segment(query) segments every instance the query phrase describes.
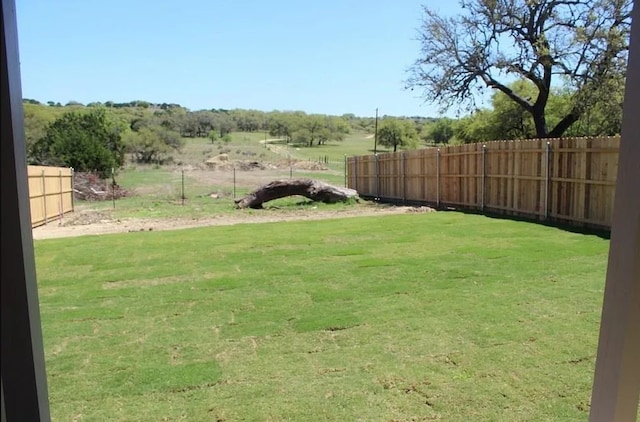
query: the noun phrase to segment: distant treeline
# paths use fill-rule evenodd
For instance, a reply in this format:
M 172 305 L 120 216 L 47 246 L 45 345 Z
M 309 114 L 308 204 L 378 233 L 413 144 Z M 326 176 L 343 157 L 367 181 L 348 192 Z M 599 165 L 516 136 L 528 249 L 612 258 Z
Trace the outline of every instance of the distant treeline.
M 69 155 L 85 157 L 88 153 L 69 152 L 75 149 L 81 149 L 81 145 L 97 148 L 92 139 L 100 138 L 97 133 L 110 134 L 107 143 L 116 152 L 116 165 L 126 153 L 135 161 L 145 163 L 161 163 L 170 160 L 173 152 L 181 149 L 185 138 L 207 138 L 213 143 L 219 142 L 228 143 L 232 132 L 264 132 L 265 136 L 282 139 L 302 147 L 310 147 L 343 141 L 348 134 L 354 131 L 368 133 L 375 132 L 375 119 L 370 117 L 359 117 L 349 113 L 339 116 L 306 113 L 301 111 L 265 111 L 238 109 L 231 110 L 219 109 L 191 111 L 177 104 L 164 103 L 158 104 L 138 100 L 125 103 L 112 102 L 83 104 L 73 101 L 63 105 L 51 102 L 44 104 L 32 99 L 24 99 L 25 128 L 29 163 L 34 164 L 87 166 L 84 162 L 70 159 Z M 425 125 L 433 124 L 437 119 L 419 117 L 399 118 L 383 116 L 378 127 L 383 135 L 386 124 L 402 121 L 402 127 L 411 127 L 412 143 L 391 139 L 389 146 L 417 147 L 418 134 Z M 80 143 L 80 132 L 92 134 Z M 385 137 L 381 136 L 381 144 L 385 145 Z
M 319 114 L 308 114 L 302 111 L 265 111 L 242 109 L 215 109 L 192 111 L 178 104 L 168 103 L 153 103 L 139 100 L 122 103 L 109 101 L 83 104 L 72 100 L 64 105 L 50 101 L 44 104 L 32 99 L 24 99 L 24 119 L 29 164 L 65 165 L 96 170 L 119 165 L 128 153 L 134 161 L 146 163 L 161 163 L 171 159 L 172 153 L 182 147 L 185 138 L 206 137 L 213 143 L 230 141 L 231 132 L 265 132 L 265 136 L 282 139 L 302 147 L 310 147 L 343 141 L 348 134 L 354 131 L 374 134 L 377 120 L 371 117 L 360 117 L 350 113 L 339 116 Z M 534 138 L 536 132 L 531 116 L 500 92 L 492 96 L 491 108 L 477 109 L 461 118 L 407 117 L 382 116 L 379 120 L 377 135 L 379 144 L 396 149 L 414 149 L 426 145 L 480 142 L 494 140 Z M 622 116 L 622 93 L 613 92 L 621 101 L 609 101 L 605 107 L 598 103 L 590 107 L 581 118 L 565 131 L 564 136 L 595 136 L 619 134 Z M 552 124 L 563 116 L 570 105 L 569 94 L 558 90 L 550 95 L 546 119 Z M 525 81 L 516 81 L 509 88 L 525 96 L 532 87 Z M 115 155 L 107 160 L 107 154 L 97 147 L 101 143 Z M 89 158 L 93 149 L 101 150 L 102 159 Z
M 263 131 L 274 137 L 280 137 L 299 144 L 310 146 L 341 140 L 348 131 L 374 132 L 375 119 L 371 117 L 360 117 L 350 113 L 339 116 L 308 114 L 302 111 L 264 111 L 244 109 L 213 109 L 192 111 L 176 103 L 154 103 L 140 100 L 118 103 L 111 101 L 82 104 L 73 100 L 63 105 L 50 101 L 44 104 L 32 99 L 25 99 L 25 122 L 29 140 L 37 139 L 46 125 L 66 111 L 76 111 L 99 108 L 103 108 L 119 122 L 129 126 L 134 131 L 141 126 L 153 126 L 158 124 L 177 133 L 183 137 L 216 137 L 210 133 L 215 131 L 220 139 L 229 133 L 237 131 L 253 132 Z M 458 118 L 409 116 L 381 116 L 379 123 L 384 128 L 385 121 L 399 123 L 411 132 L 417 142 L 406 143 L 406 147 L 423 144 L 452 143 L 456 144 L 497 140 L 535 138 L 536 131 L 532 116 L 500 92 L 495 92 L 491 98 L 491 107 L 471 110 L 467 115 Z M 564 137 L 617 135 L 621 131 L 623 89 L 611 89 L 608 100 L 586 105 L 581 118 L 570 126 L 564 133 Z M 559 88 L 550 93 L 546 113 L 547 123 L 552 126 L 562 119 L 572 105 L 571 92 Z M 525 97 L 534 95 L 534 89 L 528 81 L 518 80 L 509 85 L 511 90 Z

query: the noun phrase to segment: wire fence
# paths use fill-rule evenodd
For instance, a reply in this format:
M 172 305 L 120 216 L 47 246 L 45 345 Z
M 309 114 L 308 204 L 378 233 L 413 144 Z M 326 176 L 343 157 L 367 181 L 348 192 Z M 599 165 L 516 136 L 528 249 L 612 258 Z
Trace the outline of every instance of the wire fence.
M 210 167 L 188 165 L 182 166 L 132 166 L 110 180 L 101 180 L 95 175 L 77 173 L 85 177 L 77 177 L 76 184 L 81 183 L 82 187 L 76 190 L 76 200 L 109 202 L 109 208 L 135 207 L 131 201 L 138 202 L 137 207 L 155 208 L 156 204 L 189 205 L 210 203 L 209 199 L 220 200 L 234 200 L 275 180 L 298 179 L 316 179 L 337 186 L 346 186 L 347 180 L 346 175 L 345 160 L 336 164 L 341 164 L 340 168 L 329 169 L 325 164 L 315 161 L 291 160 L 288 164 L 286 160 L 278 163 L 238 162 L 221 161 Z M 128 198 L 125 202 L 119 201 Z

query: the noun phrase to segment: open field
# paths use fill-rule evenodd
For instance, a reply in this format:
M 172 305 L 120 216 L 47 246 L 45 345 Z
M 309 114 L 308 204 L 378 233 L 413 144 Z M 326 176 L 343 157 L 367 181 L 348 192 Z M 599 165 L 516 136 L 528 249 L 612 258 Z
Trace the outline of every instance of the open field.
M 180 153 L 173 155 L 176 161 L 189 165 L 193 165 L 201 163 L 206 159 L 221 153 L 227 153 L 233 159 L 250 159 L 262 161 L 269 160 L 276 160 L 280 158 L 277 154 L 273 153 L 264 147 L 264 132 L 233 132 L 231 136 L 232 141 L 227 144 L 221 141 L 217 141 L 214 145 L 208 138 L 183 138 L 185 143 Z
M 364 155 L 368 155 L 373 154 L 374 148 L 374 138 L 372 134 L 368 134 L 364 132 L 354 131 L 346 136 L 345 140 L 340 142 L 332 141 L 324 145 L 316 145 L 312 147 L 298 147 L 274 140 L 268 144 L 278 145 L 284 148 L 288 155 L 303 160 L 315 160 L 326 157 L 329 162 L 329 167 L 332 169 L 342 170 L 345 156 Z M 392 151 L 386 147 L 378 145 L 377 150 L 380 153 Z
M 407 210 L 393 210 L 370 203 L 331 204 L 313 203 L 302 197 L 285 198 L 267 203 L 265 211 L 235 210 L 233 199 L 274 180 L 293 178 L 312 178 L 343 187 L 345 183 L 344 161 L 324 165 L 300 156 L 290 159 L 286 144 L 280 144 L 278 140 L 269 139 L 265 147 L 263 132 L 237 132 L 232 134 L 232 141 L 226 144 L 202 138 L 185 138 L 185 144 L 181 151 L 175 154 L 173 164 L 159 166 L 153 165 L 128 164 L 116 174 L 117 184 L 128 192 L 128 196 L 112 201 L 79 201 L 75 204 L 76 212 L 34 230 L 35 238 L 59 237 L 144 230 L 163 230 L 186 227 L 231 224 L 244 222 L 287 221 L 298 219 L 315 219 L 342 216 L 401 213 Z M 229 161 L 220 161 L 212 168 L 204 162 L 223 153 Z M 344 144 L 355 150 L 359 149 L 348 140 Z M 317 148 L 301 148 L 302 151 L 315 151 Z
M 232 141 L 227 144 L 217 141 L 214 145 L 207 138 L 184 138 L 185 144 L 180 153 L 174 155 L 176 162 L 192 165 L 202 163 L 205 159 L 220 153 L 227 153 L 233 159 L 254 159 L 260 161 L 270 160 L 275 161 L 285 158 L 291 157 L 295 159 L 306 161 L 315 161 L 326 156 L 334 170 L 342 170 L 342 166 L 345 156 L 373 154 L 374 140 L 373 135 L 358 131 L 352 131 L 342 142 L 332 141 L 324 145 L 315 145 L 311 147 L 299 146 L 287 143 L 283 140 L 274 139 L 262 132 L 235 132 L 231 134 Z M 378 145 L 377 152 L 390 152 L 388 148 Z
M 587 419 L 608 246 L 608 240 L 533 224 L 448 212 L 304 222 L 256 224 L 35 241 L 35 247 L 51 406 L 54 420 L 147 421 L 170 420 L 256 421 L 279 420 L 382 421 L 480 421 L 583 420 Z
M 317 179 L 340 186 L 344 186 L 344 176 L 336 172 L 328 171 L 317 171 L 295 170 L 291 173 L 289 168 L 285 167 L 262 170 L 239 171 L 234 172 L 232 168 L 220 170 L 211 170 L 194 168 L 184 169 L 184 185 L 182 177 L 182 168 L 175 166 L 154 167 L 150 166 L 134 166 L 121 171 L 117 178 L 118 184 L 130 192 L 130 196 L 118 199 L 114 205 L 111 201 L 93 202 L 84 202 L 80 204 L 99 210 L 110 210 L 116 218 L 129 217 L 190 217 L 197 218 L 214 215 L 238 212 L 234 209 L 233 198 L 239 197 L 256 188 L 271 181 L 291 177 Z M 289 198 L 264 204 L 269 207 L 278 207 L 284 204 L 294 204 L 300 202 L 302 198 Z M 185 201 L 181 201 L 184 192 Z M 319 207 L 324 204 L 314 204 Z
M 78 202 L 78 210 L 92 209 L 101 212 L 108 212 L 108 219 L 141 218 L 201 218 L 234 213 L 233 199 L 274 180 L 292 178 L 311 178 L 339 186 L 345 186 L 344 155 L 365 154 L 372 144 L 372 136 L 359 132 L 349 135 L 344 142 L 308 148 L 297 148 L 278 140 L 268 138 L 265 144 L 265 132 L 236 132 L 231 135 L 232 141 L 226 144 L 220 141 L 213 144 L 206 138 L 184 138 L 185 144 L 180 152 L 174 153 L 173 164 L 159 166 L 153 165 L 128 164 L 116 174 L 116 182 L 131 194 L 126 197 L 113 201 L 93 202 Z M 267 207 L 275 208 L 309 206 L 309 202 L 297 197 L 267 203 Z M 204 163 L 209 159 L 222 155 L 227 157 L 211 166 Z M 317 160 L 320 156 L 329 158 L 328 164 L 317 164 Z M 75 223 L 72 215 L 64 224 Z
M 129 164 L 118 172 L 115 181 L 131 195 L 113 201 L 93 202 L 78 202 L 79 209 L 92 209 L 109 213 L 109 218 L 202 218 L 217 215 L 235 213 L 233 199 L 274 180 L 292 178 L 310 178 L 341 186 L 345 185 L 344 164 L 343 157 L 338 166 L 320 165 L 306 158 L 299 157 L 289 160 L 284 147 L 278 149 L 278 144 L 264 144 L 263 133 L 239 133 L 233 133 L 231 142 L 227 144 L 217 143 L 212 145 L 208 139 L 198 138 L 185 138 L 185 144 L 181 151 L 174 155 L 174 164 L 158 166 L 150 165 Z M 289 198 L 267 203 L 268 207 L 275 208 L 297 206 L 308 207 L 309 203 L 299 198 Z M 228 156 L 228 161 L 221 161 L 214 167 L 207 166 L 204 161 L 221 154 Z

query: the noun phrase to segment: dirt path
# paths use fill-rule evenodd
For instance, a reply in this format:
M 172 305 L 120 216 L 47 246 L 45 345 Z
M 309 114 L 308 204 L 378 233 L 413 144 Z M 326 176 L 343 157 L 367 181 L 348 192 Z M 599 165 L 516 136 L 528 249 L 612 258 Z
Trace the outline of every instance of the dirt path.
M 415 207 L 376 205 L 366 205 L 342 210 L 332 211 L 319 210 L 315 209 L 289 211 L 274 209 L 267 209 L 258 211 L 242 210 L 233 213 L 195 219 L 178 218 L 170 219 L 140 219 L 136 218 L 118 219 L 113 219 L 106 213 L 93 210 L 83 210 L 67 216 L 61 222 L 56 221 L 34 228 L 32 232 L 34 239 L 43 239 L 130 232 L 175 230 L 187 228 L 213 226 L 275 222 L 309 220 L 316 220 L 365 216 L 386 215 L 434 211 L 427 207 Z
M 268 139 L 259 141 L 262 145 L 266 144 L 266 148 L 275 153 L 286 158 L 293 158 L 292 154 L 287 148 L 277 144 L 272 143 L 283 139 L 275 138 Z

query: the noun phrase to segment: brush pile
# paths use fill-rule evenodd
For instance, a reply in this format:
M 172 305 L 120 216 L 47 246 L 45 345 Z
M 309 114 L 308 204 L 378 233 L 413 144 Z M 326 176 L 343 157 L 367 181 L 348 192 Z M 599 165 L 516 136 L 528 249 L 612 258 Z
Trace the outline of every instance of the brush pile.
M 87 172 L 74 172 L 73 187 L 74 199 L 92 201 L 112 200 L 124 197 L 128 195 L 128 191 L 120 187 L 114 180 L 108 179 L 101 179 L 98 174 Z

